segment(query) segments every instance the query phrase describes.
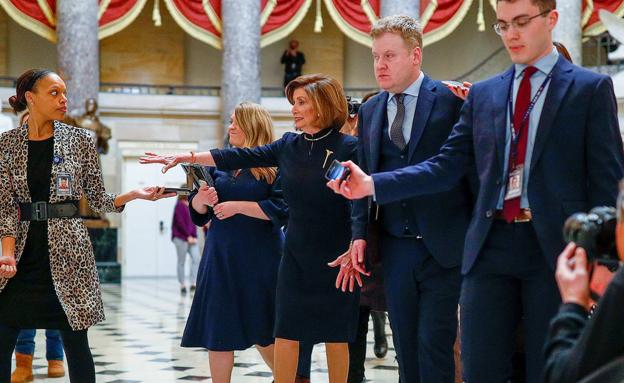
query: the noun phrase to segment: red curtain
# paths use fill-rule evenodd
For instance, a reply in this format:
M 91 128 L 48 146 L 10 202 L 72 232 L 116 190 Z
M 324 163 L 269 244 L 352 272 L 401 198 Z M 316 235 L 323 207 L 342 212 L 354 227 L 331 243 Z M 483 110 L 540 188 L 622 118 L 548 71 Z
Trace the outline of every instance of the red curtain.
M 264 35 L 277 30 L 292 21 L 292 20 L 306 3 L 306 0 L 278 0 L 269 17 L 265 24 L 262 27 L 262 34 Z M 262 0 L 262 9 L 265 10 L 265 8 L 268 4 L 269 0 Z
M 0 0 L 0 4 L 11 17 L 22 26 L 52 41 L 56 40 L 55 26 L 56 14 L 56 0 L 44 0 L 42 5 L 36 0 Z M 110 0 L 107 7 L 99 20 L 100 33 L 115 24 L 115 33 L 130 23 L 142 8 L 147 0 Z M 100 4 L 104 1 L 99 0 Z M 109 31 L 106 36 L 111 34 Z
M 208 16 L 202 4 L 202 0 L 172 0 L 172 5 L 174 5 L 178 12 L 182 14 L 186 20 L 202 30 L 219 37 L 221 36 L 220 27 L 215 26 Z M 218 17 L 221 17 L 221 0 L 209 0 L 210 5 Z
M 424 31 L 425 36 L 428 33 L 445 27 L 449 21 L 455 17 L 465 4 L 467 0 L 437 0 L 437 5 L 433 14 L 425 26 Z M 424 14 L 431 1 L 432 0 L 425 0 L 420 3 L 421 14 Z
M 624 0 L 583 0 L 583 9 L 584 17 L 587 21 L 583 26 L 583 33 L 587 36 L 595 36 L 603 33 L 605 29 L 601 22 L 598 14 L 599 10 L 604 9 L 619 16 L 624 16 Z M 592 14 L 587 14 L 590 10 Z M 591 5 L 593 5 L 593 10 L 591 9 Z
M 334 20 L 338 23 L 345 23 L 355 30 L 367 34 L 369 33 L 372 25 L 372 23 L 364 8 L 363 2 L 360 0 L 331 0 L 332 5 L 340 19 L 340 21 Z M 383 0 L 370 0 L 366 2 L 377 18 L 379 17 L 380 11 L 380 2 Z

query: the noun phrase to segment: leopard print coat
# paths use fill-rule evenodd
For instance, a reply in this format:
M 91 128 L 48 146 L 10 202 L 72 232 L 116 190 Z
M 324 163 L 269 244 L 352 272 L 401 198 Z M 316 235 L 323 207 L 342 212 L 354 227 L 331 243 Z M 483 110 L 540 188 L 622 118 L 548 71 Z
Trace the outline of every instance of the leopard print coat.
M 86 329 L 104 319 L 104 313 L 93 250 L 87 230 L 80 218 L 48 219 L 48 236 L 50 259 L 50 267 L 55 290 L 72 329 L 76 331 Z M 79 200 L 85 195 L 92 209 L 99 212 L 119 212 L 123 209 L 114 207 L 115 195 L 107 194 L 104 188 L 98 154 L 93 140 L 88 131 L 54 121 L 54 158 L 50 183 L 50 204 L 71 200 Z M 15 258 L 19 270 L 19 261 L 25 245 L 29 222 L 19 222 L 18 203 L 31 203 L 27 180 L 28 138 L 28 127 L 24 125 L 0 135 L 0 238 L 9 237 L 16 238 Z M 72 177 L 71 196 L 57 196 L 55 182 L 59 172 L 71 173 Z M 0 278 L 0 295 L 9 279 Z

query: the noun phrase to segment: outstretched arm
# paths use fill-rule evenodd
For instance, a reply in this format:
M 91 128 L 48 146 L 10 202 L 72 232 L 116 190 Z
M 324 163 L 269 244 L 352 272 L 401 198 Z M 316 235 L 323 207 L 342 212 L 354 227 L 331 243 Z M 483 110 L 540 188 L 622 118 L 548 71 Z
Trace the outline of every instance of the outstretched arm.
M 215 165 L 211 152 L 199 152 L 197 153 L 193 152 L 170 155 L 161 155 L 151 152 L 146 152 L 144 156 L 139 158 L 139 164 L 161 164 L 165 165 L 162 170 L 163 174 L 171 168 L 181 163 L 191 163 L 214 167 Z
M 144 164 L 150 164 L 154 163 L 166 165 L 162 168 L 163 173 L 167 171 L 171 168 L 181 163 L 192 163 L 207 166 L 215 166 L 221 170 L 233 170 L 246 168 L 263 167 L 277 167 L 279 156 L 284 139 L 283 138 L 272 143 L 266 145 L 250 148 L 213 149 L 207 152 L 200 152 L 196 153 L 192 152 L 172 155 L 160 155 L 155 153 L 149 152 L 139 159 L 139 163 Z

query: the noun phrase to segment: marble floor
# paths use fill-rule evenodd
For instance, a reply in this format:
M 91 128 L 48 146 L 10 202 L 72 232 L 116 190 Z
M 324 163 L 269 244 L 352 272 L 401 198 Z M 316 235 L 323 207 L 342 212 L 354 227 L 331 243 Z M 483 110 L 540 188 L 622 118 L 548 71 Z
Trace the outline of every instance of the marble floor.
M 88 331 L 95 362 L 98 383 L 114 383 L 209 382 L 210 378 L 207 353 L 204 349 L 180 348 L 179 343 L 193 295 L 180 295 L 175 279 L 128 279 L 121 285 L 103 285 L 102 290 L 107 320 Z M 255 349 L 235 353 L 235 365 L 232 381 L 244 383 L 271 383 L 272 375 Z M 398 381 L 397 365 L 390 335 L 388 339 L 390 350 L 384 359 L 375 359 L 372 349 L 372 327 L 369 333 L 366 367 L 367 381 L 375 382 L 394 383 Z M 47 364 L 45 358 L 45 338 L 42 330 L 37 335 L 34 365 L 36 382 L 60 383 L 69 382 L 69 378 L 47 379 Z M 324 345 L 316 345 L 313 355 L 311 379 L 313 383 L 328 382 Z M 391 330 L 387 327 L 388 336 Z

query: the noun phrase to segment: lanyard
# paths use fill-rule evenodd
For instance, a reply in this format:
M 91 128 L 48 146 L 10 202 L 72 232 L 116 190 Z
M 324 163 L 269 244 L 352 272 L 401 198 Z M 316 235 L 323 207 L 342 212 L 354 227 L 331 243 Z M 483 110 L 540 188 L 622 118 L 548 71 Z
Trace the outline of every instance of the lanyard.
M 542 83 L 538 90 L 532 99 L 520 123 L 519 130 L 517 134 L 514 123 L 513 102 L 513 90 L 514 80 L 511 84 L 508 99 L 508 104 L 510 124 L 511 142 L 511 159 L 512 168 L 515 168 L 517 153 L 517 148 L 523 131 L 529 129 L 523 129 L 529 117 L 539 98 L 543 92 L 546 86 L 552 78 L 554 69 L 554 67 L 548 74 L 546 78 Z M 513 78 L 515 78 L 515 70 L 514 68 Z

